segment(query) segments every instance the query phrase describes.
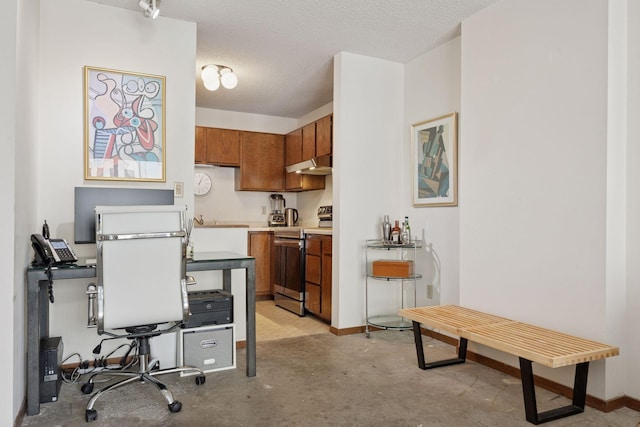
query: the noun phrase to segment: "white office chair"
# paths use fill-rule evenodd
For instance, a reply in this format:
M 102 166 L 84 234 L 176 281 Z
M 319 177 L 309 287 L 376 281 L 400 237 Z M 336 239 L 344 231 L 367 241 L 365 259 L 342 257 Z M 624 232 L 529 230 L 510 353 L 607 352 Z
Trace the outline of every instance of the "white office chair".
M 106 392 L 138 380 L 156 385 L 168 403 L 170 412 L 180 412 L 182 404 L 174 399 L 170 391 L 154 376 L 185 371 L 197 372 L 196 385 L 204 384 L 206 378 L 201 370 L 193 367 L 180 367 L 160 370 L 156 369 L 156 362 L 149 363 L 149 339 L 162 333 L 172 331 L 189 318 L 189 309 L 186 285 L 186 246 L 185 207 L 171 206 L 115 206 L 111 207 L 96 207 L 97 279 L 97 326 L 99 335 L 109 335 L 106 339 L 125 338 L 136 341 L 138 352 L 138 372 L 106 370 L 92 376 L 80 389 L 85 394 L 92 393 L 95 375 L 123 376 L 127 378 L 107 386 L 93 395 L 88 402 L 85 415 L 87 422 L 97 420 L 97 412 L 93 407 L 97 399 Z M 168 329 L 158 330 L 157 325 L 171 323 Z

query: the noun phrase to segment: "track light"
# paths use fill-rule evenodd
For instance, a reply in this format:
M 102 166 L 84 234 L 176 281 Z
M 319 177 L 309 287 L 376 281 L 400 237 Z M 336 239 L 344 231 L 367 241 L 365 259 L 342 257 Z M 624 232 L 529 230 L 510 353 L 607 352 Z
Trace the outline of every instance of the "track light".
M 159 2 L 159 0 L 139 0 L 139 7 L 143 10 L 144 16 L 148 18 L 155 19 L 158 17 L 160 11 L 157 5 Z
M 217 90 L 220 86 L 220 84 L 227 89 L 232 89 L 236 87 L 238 82 L 237 76 L 230 67 L 222 65 L 211 65 L 202 66 L 201 78 L 206 89 L 213 91 Z

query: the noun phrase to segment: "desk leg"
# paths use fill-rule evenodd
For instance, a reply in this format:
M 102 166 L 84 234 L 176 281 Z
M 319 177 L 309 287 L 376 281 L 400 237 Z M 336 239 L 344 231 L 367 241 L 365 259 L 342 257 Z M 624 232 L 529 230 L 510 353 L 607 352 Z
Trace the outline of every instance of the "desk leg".
M 576 365 L 572 404 L 567 406 L 540 413 L 537 412 L 537 406 L 535 392 L 534 380 L 531 361 L 523 358 L 519 358 L 526 417 L 527 421 L 536 425 L 583 412 L 586 399 L 586 392 L 589 362 L 580 363 Z
M 466 338 L 460 338 L 458 353 L 458 358 L 436 361 L 430 363 L 426 363 L 424 353 L 421 330 L 420 329 L 420 322 L 413 321 L 414 338 L 419 368 L 423 370 L 456 364 L 464 363 L 466 360 L 467 342 L 468 342 Z
M 226 269 L 222 271 L 223 277 L 223 290 L 228 291 L 226 292 L 232 293 L 231 278 L 232 270 L 228 269 Z
M 27 376 L 27 415 L 37 415 L 40 409 L 39 382 L 39 348 L 40 339 L 42 334 L 48 334 L 48 323 L 46 322 L 48 314 L 48 306 L 46 300 L 43 302 L 42 294 L 46 296 L 46 292 L 41 292 L 41 289 L 46 288 L 47 282 L 40 282 L 28 273 L 27 276 Z M 41 304 L 43 311 L 47 309 L 47 313 L 40 313 L 40 308 Z
M 256 376 L 256 313 L 255 290 L 255 261 L 251 260 L 245 269 L 246 273 L 246 376 L 251 377 Z M 229 269 L 223 269 L 223 288 L 225 291 L 232 292 L 231 283 L 231 275 L 232 271 Z
M 248 377 L 252 377 L 256 376 L 256 303 L 255 272 L 255 260 L 251 260 L 246 269 L 246 374 Z

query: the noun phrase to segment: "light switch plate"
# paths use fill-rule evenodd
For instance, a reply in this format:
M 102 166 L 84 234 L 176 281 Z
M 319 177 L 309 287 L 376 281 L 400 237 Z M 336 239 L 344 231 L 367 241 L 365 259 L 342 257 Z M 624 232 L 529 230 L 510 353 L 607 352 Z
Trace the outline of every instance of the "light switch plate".
M 184 183 L 182 182 L 174 182 L 174 197 L 177 198 L 183 198 L 184 194 Z

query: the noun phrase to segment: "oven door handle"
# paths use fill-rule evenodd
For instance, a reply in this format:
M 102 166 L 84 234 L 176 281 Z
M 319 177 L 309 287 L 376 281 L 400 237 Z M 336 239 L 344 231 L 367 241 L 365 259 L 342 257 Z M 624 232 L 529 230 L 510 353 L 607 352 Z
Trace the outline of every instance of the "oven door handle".
M 276 245 L 288 247 L 294 247 L 299 249 L 300 251 L 302 248 L 302 242 L 301 240 L 293 239 L 280 239 L 276 238 L 274 241 L 274 245 Z

